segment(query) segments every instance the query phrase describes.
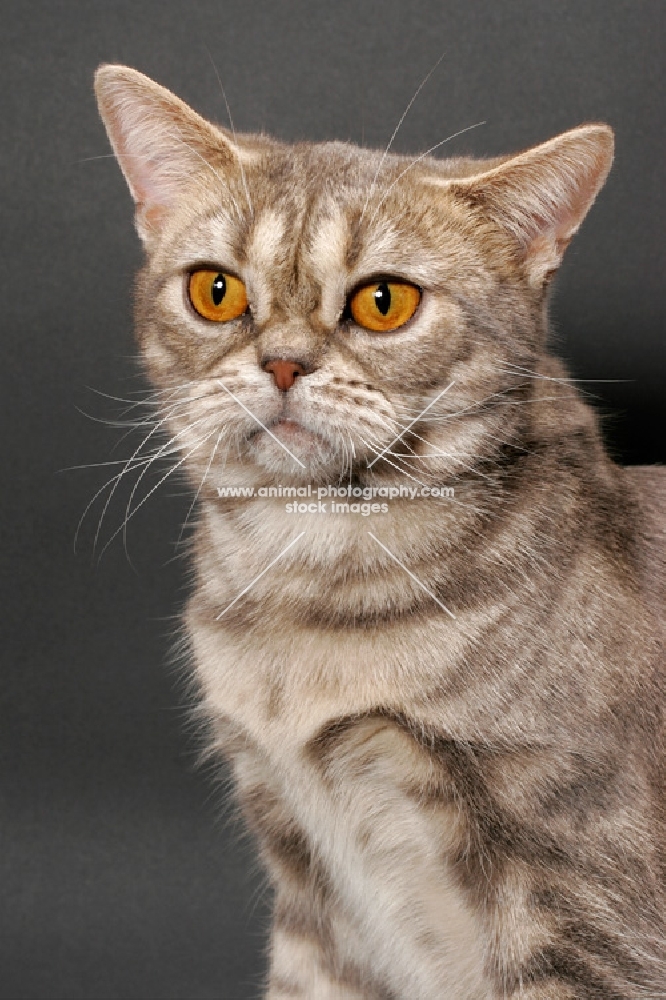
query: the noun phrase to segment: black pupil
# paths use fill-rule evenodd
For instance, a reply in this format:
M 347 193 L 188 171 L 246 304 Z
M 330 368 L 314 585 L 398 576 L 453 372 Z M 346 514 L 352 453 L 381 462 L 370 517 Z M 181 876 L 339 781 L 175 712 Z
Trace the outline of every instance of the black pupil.
M 382 281 L 378 286 L 374 293 L 375 304 L 382 315 L 386 316 L 390 308 L 391 302 L 391 293 L 387 283 Z
M 212 298 L 214 305 L 218 306 L 222 301 L 226 293 L 226 281 L 223 274 L 218 274 L 215 278 L 212 284 Z

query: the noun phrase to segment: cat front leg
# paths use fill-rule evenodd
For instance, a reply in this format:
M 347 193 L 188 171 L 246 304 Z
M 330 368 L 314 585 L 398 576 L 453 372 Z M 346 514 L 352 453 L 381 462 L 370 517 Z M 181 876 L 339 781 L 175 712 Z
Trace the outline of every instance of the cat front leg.
M 265 851 L 276 890 L 270 948 L 270 964 L 267 1000 L 392 1000 L 388 994 L 377 989 L 361 971 L 350 952 L 349 944 L 355 937 L 332 903 L 325 875 L 311 858 L 304 864 L 300 872 L 286 867 L 284 853 L 280 860 L 280 849 L 288 845 L 284 839 L 281 844 L 273 843 L 273 849 Z M 292 866 L 294 862 L 294 843 L 290 842 L 287 848 Z
M 271 960 L 267 1000 L 354 1000 L 379 1000 L 378 994 L 368 992 L 341 978 L 331 970 L 319 941 L 314 937 L 282 925 L 278 917 L 274 924 L 271 941 Z
M 356 938 L 334 903 L 335 893 L 325 869 L 282 796 L 278 794 L 279 783 L 262 754 L 247 743 L 236 755 L 234 764 L 238 796 L 247 822 L 258 838 L 262 856 L 275 891 L 267 1000 L 392 1000 L 387 993 L 382 993 L 362 975 L 349 948 Z

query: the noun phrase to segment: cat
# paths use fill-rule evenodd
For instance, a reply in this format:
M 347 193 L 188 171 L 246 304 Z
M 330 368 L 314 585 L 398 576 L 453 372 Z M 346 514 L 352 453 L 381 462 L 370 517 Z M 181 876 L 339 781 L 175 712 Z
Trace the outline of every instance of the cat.
M 406 157 L 338 142 L 286 144 L 261 135 L 238 135 L 206 121 L 167 90 L 128 67 L 103 65 L 95 75 L 99 110 L 133 198 L 146 261 L 136 286 L 136 338 L 171 438 L 199 505 L 191 549 L 196 583 L 184 617 L 191 668 L 214 754 L 229 758 L 244 819 L 255 834 L 274 889 L 268 999 L 358 1000 L 599 1000 L 666 997 L 663 626 L 666 483 L 662 470 L 618 468 L 604 451 L 596 416 L 547 347 L 549 286 L 566 248 L 603 185 L 613 159 L 613 132 L 603 124 L 583 125 L 519 154 L 491 159 Z

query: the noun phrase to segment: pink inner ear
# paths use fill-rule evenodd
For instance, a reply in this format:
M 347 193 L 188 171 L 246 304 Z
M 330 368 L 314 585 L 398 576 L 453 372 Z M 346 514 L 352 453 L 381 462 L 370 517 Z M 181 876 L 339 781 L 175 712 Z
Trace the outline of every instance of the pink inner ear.
M 612 162 L 612 133 L 606 126 L 584 126 L 516 157 L 472 180 L 471 185 L 476 200 L 486 208 L 496 222 L 511 233 L 523 249 L 525 264 L 532 280 L 541 281 L 558 267 L 566 247 L 581 224 L 603 183 Z
M 227 153 L 230 163 L 241 154 L 222 131 L 212 126 L 174 95 L 139 73 L 126 67 L 106 66 L 99 69 L 96 78 L 96 90 L 100 111 L 113 147 L 137 207 L 137 224 L 142 236 L 158 225 L 166 212 L 178 202 L 183 191 L 205 166 L 212 150 L 219 162 L 220 154 Z
M 180 193 L 191 178 L 196 166 L 193 162 L 194 156 L 187 148 L 178 150 L 178 140 L 160 137 L 160 129 L 147 129 L 143 131 L 139 126 L 134 133 L 122 134 L 118 143 L 117 156 L 136 206 L 136 222 L 142 237 L 148 231 L 157 229 L 170 209 L 176 204 Z M 147 132 L 154 143 L 170 143 L 172 148 L 164 147 L 160 152 L 154 147 L 149 149 Z
M 567 198 L 560 205 L 554 221 L 555 237 L 556 241 L 564 244 L 562 249 L 564 250 L 584 219 L 605 179 L 606 173 L 602 165 L 597 165 L 596 169 L 584 173 L 577 178 L 578 183 L 571 186 L 566 192 Z
M 173 162 L 170 170 L 167 150 L 161 156 L 156 154 L 156 150 L 150 151 L 135 144 L 134 149 L 119 153 L 119 158 L 134 200 L 139 208 L 148 213 L 154 210 L 159 211 L 169 207 L 173 202 L 176 194 L 177 180 L 176 162 L 179 158 L 174 150 L 172 154 Z M 183 170 L 183 182 L 185 182 L 190 172 Z
M 135 202 L 146 213 L 165 209 L 174 204 L 180 192 L 188 183 L 199 167 L 203 158 L 194 145 L 196 139 L 205 150 L 204 136 L 193 138 L 185 123 L 163 120 L 164 108 L 147 106 L 140 109 L 143 114 L 137 114 L 136 109 L 124 116 L 122 104 L 109 126 L 109 132 L 120 164 Z

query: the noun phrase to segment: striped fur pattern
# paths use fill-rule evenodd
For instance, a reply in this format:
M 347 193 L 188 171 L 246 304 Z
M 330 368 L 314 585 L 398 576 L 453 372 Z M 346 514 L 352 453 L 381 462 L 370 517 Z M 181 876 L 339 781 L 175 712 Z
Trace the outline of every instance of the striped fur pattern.
M 563 253 L 602 185 L 612 160 L 612 133 L 603 125 L 583 126 L 524 153 L 489 161 L 410 159 L 338 143 L 286 145 L 262 136 L 234 136 L 202 119 L 174 96 L 132 69 L 103 66 L 96 79 L 101 113 L 134 198 L 147 261 L 137 283 L 137 333 L 147 371 L 167 404 L 165 423 L 199 498 L 193 557 L 196 584 L 185 616 L 194 676 L 214 749 L 232 761 L 239 799 L 276 889 L 268 1000 L 633 1000 L 666 997 L 666 950 L 662 631 L 666 483 L 660 470 L 623 470 L 603 450 L 595 416 L 546 346 L 548 286 Z M 288 512 L 282 499 L 219 497 L 217 487 L 266 485 L 453 486 L 454 498 L 392 500 L 385 513 L 338 517 Z M 375 277 L 397 277 L 418 285 L 423 295 L 415 317 L 394 333 L 374 334 L 355 325 L 345 307 L 351 290 Z M 202 264 L 228 271 L 246 282 L 250 311 L 226 324 L 206 324 L 186 303 L 185 275 Z M 306 374 L 285 394 L 262 367 L 267 358 L 297 359 Z

